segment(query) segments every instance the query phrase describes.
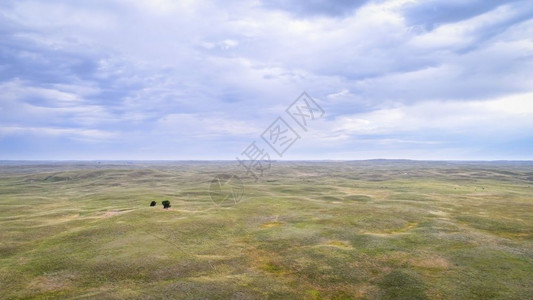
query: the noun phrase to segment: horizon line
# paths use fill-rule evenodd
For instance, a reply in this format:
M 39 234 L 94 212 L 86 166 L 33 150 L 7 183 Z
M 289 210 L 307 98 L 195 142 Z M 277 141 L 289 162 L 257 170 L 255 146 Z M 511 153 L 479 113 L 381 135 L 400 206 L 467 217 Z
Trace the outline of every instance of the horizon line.
M 414 159 L 392 158 L 375 158 L 371 159 L 301 159 L 279 160 L 271 160 L 271 162 L 339 162 L 362 161 L 402 161 L 425 162 L 533 162 L 533 159 L 478 159 Z M 233 162 L 237 160 L 233 159 L 0 159 L 0 163 L 3 162 Z

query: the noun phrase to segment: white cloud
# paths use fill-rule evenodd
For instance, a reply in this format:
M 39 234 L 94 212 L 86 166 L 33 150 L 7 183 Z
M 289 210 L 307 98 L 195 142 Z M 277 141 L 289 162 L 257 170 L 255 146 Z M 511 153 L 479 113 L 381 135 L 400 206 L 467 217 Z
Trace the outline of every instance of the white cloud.
M 82 97 L 92 95 L 99 92 L 93 88 L 81 85 L 65 84 L 59 84 L 53 85 L 53 88 L 45 88 L 32 86 L 27 82 L 16 79 L 14 80 L 0 84 L 0 115 L 2 118 L 0 122 L 0 126 L 10 126 L 16 124 L 48 125 L 61 123 L 68 124 L 67 126 L 76 125 L 97 125 L 113 119 L 107 108 L 102 105 L 94 105 Z
M 51 101 L 59 105 L 66 105 L 80 103 L 81 99 L 78 93 L 67 92 L 56 89 L 44 88 L 29 86 L 21 80 L 16 79 L 9 82 L 0 83 L 0 98 L 7 100 L 16 100 L 16 99 L 37 97 Z
M 165 134 L 174 133 L 176 137 L 209 137 L 240 136 L 245 136 L 249 137 L 260 132 L 259 128 L 245 121 L 234 120 L 215 114 L 210 115 L 188 114 L 170 114 L 164 116 L 157 121 L 157 126 L 154 132 L 159 134 L 163 133 Z
M 403 145 L 426 147 L 466 142 L 465 137 L 484 135 L 488 144 L 506 140 L 508 136 L 527 141 L 531 131 L 531 97 L 533 82 L 533 22 L 527 15 L 533 6 L 524 1 L 501 4 L 436 0 L 430 2 L 405 0 L 369 1 L 344 5 L 318 1 L 304 5 L 298 2 L 224 1 L 119 0 L 104 2 L 8 0 L 0 6 L 1 52 L 6 55 L 0 63 L 0 126 L 4 128 L 45 128 L 66 136 L 84 135 L 71 130 L 88 130 L 86 135 L 113 131 L 121 142 L 141 143 L 139 136 L 172 149 L 174 139 L 189 138 L 191 150 L 207 141 L 225 139 L 239 145 L 248 143 L 249 136 L 256 136 L 304 90 L 319 100 L 329 118 L 320 122 L 314 134 L 330 148 L 326 153 L 351 153 L 347 150 L 363 136 L 369 141 L 363 147 Z M 24 136 L 36 130 L 6 129 L 12 135 Z M 449 14 L 448 8 L 457 6 L 470 9 L 459 15 Z M 444 10 L 428 14 L 426 9 L 433 5 Z M 463 153 L 458 146 L 447 148 L 456 153 Z
M 490 100 L 466 101 L 432 101 L 381 109 L 367 113 L 340 116 L 333 120 L 330 124 L 326 123 L 327 130 L 342 135 L 395 135 L 409 133 L 429 133 L 434 132 L 438 135 L 478 135 L 490 137 L 495 134 L 504 134 L 511 135 L 522 132 L 526 128 L 533 130 L 533 93 L 512 95 Z
M 69 128 L 61 128 L 39 127 L 18 127 L 11 126 L 7 127 L 0 127 L 0 136 L 23 134 L 28 134 L 37 136 L 41 137 L 44 135 L 73 137 L 71 138 L 93 141 L 101 141 L 105 139 L 110 139 L 116 136 L 114 133 L 100 130 L 91 129 Z

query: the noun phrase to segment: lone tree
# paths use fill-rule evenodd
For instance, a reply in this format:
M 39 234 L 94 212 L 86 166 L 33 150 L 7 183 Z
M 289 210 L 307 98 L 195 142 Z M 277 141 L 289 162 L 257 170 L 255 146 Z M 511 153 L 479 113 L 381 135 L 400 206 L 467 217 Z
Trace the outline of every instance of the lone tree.
M 152 201 L 150 204 L 151 207 L 156 206 L 157 202 L 156 201 Z
M 164 209 L 169 209 L 167 208 L 171 207 L 170 202 L 171 201 L 165 200 L 163 201 L 162 202 L 162 203 L 164 207 Z

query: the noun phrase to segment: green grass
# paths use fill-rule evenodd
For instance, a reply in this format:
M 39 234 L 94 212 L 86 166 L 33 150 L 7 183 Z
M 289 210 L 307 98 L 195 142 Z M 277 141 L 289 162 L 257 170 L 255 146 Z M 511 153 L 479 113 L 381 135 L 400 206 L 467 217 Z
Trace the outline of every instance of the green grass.
M 0 299 L 88 298 L 93 299 L 151 299 L 168 298 L 191 299 L 530 299 L 533 289 L 533 188 L 530 163 L 440 163 L 389 161 L 332 163 L 292 162 L 278 163 L 258 182 L 245 182 L 244 198 L 236 205 L 215 206 L 209 197 L 208 186 L 215 174 L 240 171 L 234 163 L 193 163 L 79 164 L 69 163 L 12 165 L 0 165 Z M 161 200 L 170 200 L 172 207 L 167 210 L 162 209 Z M 157 207 L 149 207 L 150 201 L 158 201 Z

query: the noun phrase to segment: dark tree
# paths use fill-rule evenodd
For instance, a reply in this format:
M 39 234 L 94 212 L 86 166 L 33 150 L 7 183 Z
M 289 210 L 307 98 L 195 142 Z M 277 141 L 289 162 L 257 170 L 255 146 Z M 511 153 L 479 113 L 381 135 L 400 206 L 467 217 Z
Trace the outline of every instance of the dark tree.
M 170 201 L 166 200 L 165 200 L 163 201 L 162 202 L 162 203 L 165 209 L 169 208 L 170 206 L 171 208 Z
M 150 204 L 151 207 L 156 206 L 157 202 L 156 201 L 152 201 Z

